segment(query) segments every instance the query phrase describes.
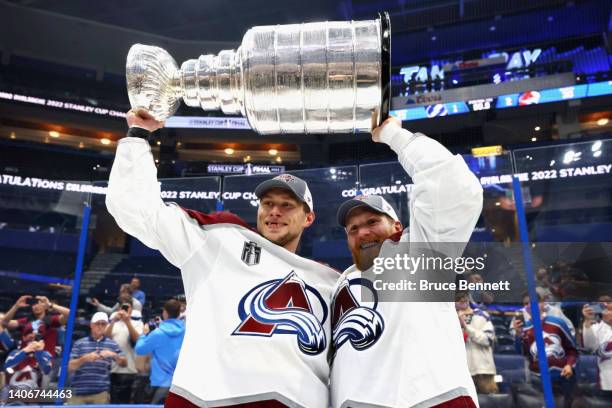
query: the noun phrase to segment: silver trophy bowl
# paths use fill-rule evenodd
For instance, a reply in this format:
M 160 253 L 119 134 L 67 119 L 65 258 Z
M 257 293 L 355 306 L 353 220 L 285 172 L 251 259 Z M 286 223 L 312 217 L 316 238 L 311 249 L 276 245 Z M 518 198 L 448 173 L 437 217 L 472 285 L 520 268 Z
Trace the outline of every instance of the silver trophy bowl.
M 225 114 L 246 116 L 253 130 L 263 134 L 302 133 L 348 133 L 372 130 L 372 112 L 376 112 L 376 123 L 380 123 L 388 116 L 390 96 L 390 22 L 387 13 L 383 13 L 375 20 L 340 22 L 327 22 L 255 27 L 248 30 L 238 50 L 223 50 L 217 55 L 205 55 L 183 62 L 180 69 L 170 54 L 158 47 L 136 44 L 129 50 L 126 66 L 127 87 L 131 107 L 147 109 L 157 120 L 165 120 L 176 112 L 182 99 L 187 106 L 200 107 L 205 110 L 222 110 Z

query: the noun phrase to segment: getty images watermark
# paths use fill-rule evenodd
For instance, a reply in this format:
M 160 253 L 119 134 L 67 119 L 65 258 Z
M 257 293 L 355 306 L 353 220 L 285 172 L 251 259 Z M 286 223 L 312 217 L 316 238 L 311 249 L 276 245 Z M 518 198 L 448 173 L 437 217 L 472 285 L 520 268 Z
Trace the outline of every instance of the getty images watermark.
M 494 275 L 492 271 L 507 262 L 499 259 L 497 250 L 493 250 L 490 246 L 485 249 L 475 246 L 468 248 L 466 243 L 391 243 L 387 242 L 383 246 L 378 257 L 373 260 L 371 268 L 362 275 L 372 283 L 362 287 L 362 296 L 364 300 L 374 297 L 376 301 L 390 302 L 395 301 L 409 301 L 453 302 L 457 292 L 468 292 L 477 295 L 483 292 L 489 292 L 494 295 L 505 294 L 502 298 L 512 301 L 518 300 L 521 295 L 509 296 L 515 287 L 520 294 L 524 288 L 524 279 L 514 279 L 509 276 L 501 279 L 497 278 L 489 279 Z M 521 283 L 513 286 L 513 279 Z

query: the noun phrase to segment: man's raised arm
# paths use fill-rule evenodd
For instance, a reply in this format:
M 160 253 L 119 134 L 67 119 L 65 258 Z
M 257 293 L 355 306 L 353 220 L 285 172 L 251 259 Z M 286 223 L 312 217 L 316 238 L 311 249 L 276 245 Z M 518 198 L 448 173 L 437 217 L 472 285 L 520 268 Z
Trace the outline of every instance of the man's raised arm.
M 180 267 L 201 245 L 201 231 L 196 221 L 192 219 L 176 205 L 164 203 L 161 198 L 160 184 L 157 179 L 157 171 L 147 138 L 151 132 L 163 127 L 163 123 L 157 121 L 145 110 L 140 109 L 135 111 L 129 111 L 126 118 L 130 128 L 126 136 L 119 141 L 114 162 L 111 170 L 106 198 L 107 209 L 122 230 L 138 239 L 146 245 L 161 252 L 175 266 Z
M 482 209 L 483 191 L 479 181 L 469 169 L 460 155 L 454 155 L 437 141 L 419 133 L 414 134 L 401 127 L 401 122 L 395 118 L 390 118 L 373 131 L 373 141 L 387 143 L 397 154 L 400 163 L 413 180 L 414 185 L 410 198 L 410 232 L 412 242 L 468 242 Z

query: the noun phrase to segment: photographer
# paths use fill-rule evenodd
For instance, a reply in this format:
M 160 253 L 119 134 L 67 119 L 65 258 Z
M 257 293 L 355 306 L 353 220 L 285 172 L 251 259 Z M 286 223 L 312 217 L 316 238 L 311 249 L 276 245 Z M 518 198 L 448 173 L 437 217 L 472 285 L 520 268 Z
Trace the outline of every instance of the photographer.
M 53 303 L 45 296 L 39 296 L 25 295 L 20 297 L 14 305 L 7 311 L 2 320 L 1 324 L 10 329 L 20 329 L 23 338 L 30 333 L 39 334 L 44 341 L 45 349 L 52 357 L 56 355 L 57 335 L 57 328 L 66 324 L 70 311 L 71 310 Z M 17 311 L 21 308 L 26 308 L 30 304 L 33 317 L 33 321 L 25 317 L 17 319 L 13 319 Z M 59 313 L 51 315 L 52 312 Z
M 119 297 L 119 309 L 110 316 L 110 323 L 105 331 L 105 335 L 116 342 L 127 360 L 127 366 L 119 366 L 116 362 L 112 364 L 111 373 L 111 403 L 118 404 L 127 404 L 132 403 L 132 386 L 138 371 L 136 367 L 134 345 L 143 331 L 143 324 L 141 318 L 141 312 L 132 309 L 132 297 L 124 294 Z
M 185 326 L 184 321 L 180 320 L 181 305 L 179 301 L 172 299 L 164 303 L 162 315 L 163 320 L 156 329 L 153 323 L 144 326 L 145 335 L 141 336 L 136 343 L 135 350 L 138 355 L 152 354 L 151 365 L 150 383 L 153 388 L 153 397 L 151 403 L 156 404 L 163 403 L 172 382 L 172 378 L 177 362 L 185 331 Z

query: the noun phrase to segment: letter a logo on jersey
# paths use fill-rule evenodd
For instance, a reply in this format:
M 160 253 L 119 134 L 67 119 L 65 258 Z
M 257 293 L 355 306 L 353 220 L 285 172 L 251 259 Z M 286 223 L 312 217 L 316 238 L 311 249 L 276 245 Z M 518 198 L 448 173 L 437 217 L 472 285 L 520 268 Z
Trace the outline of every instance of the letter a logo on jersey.
M 241 322 L 232 335 L 262 336 L 269 337 L 276 334 L 288 334 L 297 335 L 297 340 L 300 350 L 306 354 L 315 355 L 321 353 L 326 348 L 326 337 L 322 326 L 327 316 L 327 307 L 321 296 L 315 289 L 308 285 L 292 271 L 285 278 L 268 281 L 258 285 L 250 291 L 241 299 L 238 310 Z

